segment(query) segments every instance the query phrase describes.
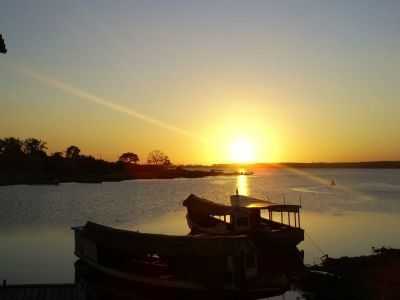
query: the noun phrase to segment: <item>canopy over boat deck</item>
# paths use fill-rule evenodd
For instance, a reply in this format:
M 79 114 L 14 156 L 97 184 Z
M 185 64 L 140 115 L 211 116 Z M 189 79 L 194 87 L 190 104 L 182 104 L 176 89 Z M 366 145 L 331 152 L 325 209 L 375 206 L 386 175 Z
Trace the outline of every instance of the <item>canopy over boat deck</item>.
M 187 207 L 189 214 L 220 216 L 224 217 L 224 221 L 226 216 L 231 216 L 234 214 L 246 213 L 255 214 L 260 214 L 263 210 L 267 211 L 268 219 L 272 221 L 277 221 L 283 224 L 300 228 L 300 213 L 301 205 L 279 204 L 264 200 L 241 195 L 231 195 L 231 206 L 217 203 L 211 201 L 192 194 L 183 201 L 183 205 Z M 280 213 L 280 217 L 278 220 L 274 220 L 274 213 Z M 294 218 L 290 217 L 293 212 Z M 283 215 L 287 214 L 287 218 Z
M 279 204 L 269 201 L 241 195 L 236 194 L 231 196 L 231 202 L 232 206 L 244 207 L 249 208 L 257 208 L 261 210 L 268 210 L 268 219 L 273 221 L 273 212 L 279 212 L 281 217 L 279 222 L 284 223 L 284 218 L 283 214 L 287 212 L 287 225 L 291 226 L 291 220 L 290 213 L 294 213 L 294 227 L 300 227 L 300 213 L 301 205 L 285 204 Z

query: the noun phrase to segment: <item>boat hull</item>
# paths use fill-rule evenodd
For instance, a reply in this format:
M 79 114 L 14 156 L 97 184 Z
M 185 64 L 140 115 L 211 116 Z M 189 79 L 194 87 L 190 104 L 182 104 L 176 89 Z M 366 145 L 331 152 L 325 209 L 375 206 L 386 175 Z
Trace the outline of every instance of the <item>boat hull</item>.
M 256 299 L 262 297 L 271 297 L 281 295 L 289 289 L 289 283 L 287 279 L 283 278 L 277 281 L 274 286 L 249 289 L 240 289 L 224 287 L 219 287 L 211 288 L 200 285 L 187 282 L 176 282 L 165 280 L 164 281 L 148 277 L 141 277 L 131 273 L 125 273 L 114 270 L 80 258 L 75 264 L 75 281 L 84 291 L 89 299 L 133 299 L 155 299 L 159 298 L 166 299 L 206 299 Z
M 171 236 L 140 233 L 117 229 L 89 222 L 84 226 L 74 228 L 75 234 L 75 255 L 80 259 L 76 264 L 76 281 L 87 290 L 87 293 L 96 295 L 88 299 L 102 299 L 101 295 L 109 294 L 109 299 L 124 299 L 139 292 L 161 295 L 168 294 L 175 298 L 179 295 L 190 295 L 190 299 L 197 295 L 221 298 L 255 298 L 261 295 L 266 297 L 280 294 L 289 288 L 288 276 L 278 268 L 274 273 L 270 268 L 258 268 L 257 259 L 259 252 L 253 242 L 245 236 L 209 236 L 205 235 L 191 236 Z

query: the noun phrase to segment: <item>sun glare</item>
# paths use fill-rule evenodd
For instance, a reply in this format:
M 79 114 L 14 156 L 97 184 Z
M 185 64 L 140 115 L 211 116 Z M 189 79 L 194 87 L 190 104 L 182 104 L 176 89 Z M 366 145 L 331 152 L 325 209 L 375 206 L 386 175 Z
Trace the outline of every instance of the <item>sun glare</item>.
M 231 161 L 237 163 L 245 163 L 252 162 L 255 160 L 254 149 L 253 144 L 247 140 L 243 138 L 240 138 L 231 143 L 230 147 L 230 151 Z

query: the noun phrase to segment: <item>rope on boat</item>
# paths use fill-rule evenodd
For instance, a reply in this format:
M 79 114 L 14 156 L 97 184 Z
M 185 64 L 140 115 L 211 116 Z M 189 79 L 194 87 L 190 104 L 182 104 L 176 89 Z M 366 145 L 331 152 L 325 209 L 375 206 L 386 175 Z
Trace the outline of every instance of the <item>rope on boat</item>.
M 322 254 L 321 259 L 324 257 L 328 256 L 327 255 L 318 244 L 317 242 L 313 240 L 309 234 L 305 231 L 304 231 L 306 235 L 316 249 Z

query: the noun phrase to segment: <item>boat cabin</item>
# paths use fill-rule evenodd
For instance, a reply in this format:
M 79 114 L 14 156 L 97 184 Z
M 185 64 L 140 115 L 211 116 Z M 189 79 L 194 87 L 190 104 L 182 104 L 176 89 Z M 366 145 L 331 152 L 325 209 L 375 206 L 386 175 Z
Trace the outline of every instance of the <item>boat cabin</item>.
M 230 206 L 217 203 L 192 195 L 183 201 L 183 205 L 187 207 L 187 222 L 193 233 L 202 233 L 218 235 L 250 234 L 258 239 L 278 244 L 291 245 L 296 245 L 304 240 L 304 232 L 300 227 L 300 205 L 287 205 L 275 204 L 271 202 L 259 200 L 256 203 L 253 198 L 237 195 L 231 196 L 232 205 Z M 276 218 L 276 213 L 280 214 L 281 218 Z
M 211 218 L 222 221 L 233 231 L 248 231 L 262 224 L 264 212 L 266 212 L 266 219 L 275 222 L 295 228 L 300 228 L 300 205 L 277 204 L 267 201 L 260 200 L 240 195 L 235 195 L 231 196 L 231 206 L 229 206 L 213 202 L 206 199 L 200 198 L 192 194 L 182 204 L 187 207 L 188 216 L 193 216 L 200 221 L 207 221 Z M 276 213 L 280 214 L 280 218 L 276 219 Z M 222 224 L 216 221 L 214 225 Z

